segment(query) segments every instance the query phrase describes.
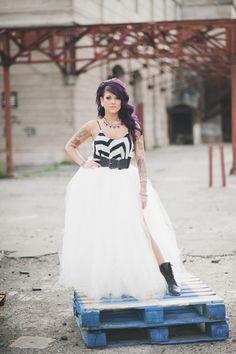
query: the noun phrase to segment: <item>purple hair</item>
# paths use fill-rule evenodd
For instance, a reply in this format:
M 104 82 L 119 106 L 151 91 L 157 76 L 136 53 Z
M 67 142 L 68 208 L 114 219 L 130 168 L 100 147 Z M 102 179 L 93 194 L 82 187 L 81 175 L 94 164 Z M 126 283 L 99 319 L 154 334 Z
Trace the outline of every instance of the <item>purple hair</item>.
M 121 108 L 118 113 L 120 119 L 128 129 L 134 141 L 135 141 L 135 130 L 139 130 L 142 133 L 138 119 L 138 118 L 134 112 L 134 106 L 128 103 L 129 99 L 126 86 L 122 81 L 116 78 L 114 78 L 101 82 L 97 90 L 96 95 L 96 100 L 98 115 L 100 117 L 104 117 L 105 113 L 104 107 L 101 106 L 100 98 L 104 96 L 105 91 L 108 91 L 114 94 L 117 98 L 121 100 Z

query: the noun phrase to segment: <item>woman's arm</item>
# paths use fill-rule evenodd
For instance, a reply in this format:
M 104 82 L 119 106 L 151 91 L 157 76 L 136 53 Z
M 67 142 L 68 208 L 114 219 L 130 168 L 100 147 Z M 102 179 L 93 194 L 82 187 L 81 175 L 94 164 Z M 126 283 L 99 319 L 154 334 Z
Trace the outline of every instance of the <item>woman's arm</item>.
M 142 208 L 146 208 L 145 207 L 147 203 L 147 172 L 145 160 L 145 154 L 144 149 L 143 136 L 141 132 L 137 130 L 136 131 L 135 151 L 135 156 L 139 173 L 140 181 L 140 192 L 142 204 Z
M 81 166 L 87 167 L 92 167 L 99 164 L 94 161 L 90 161 L 89 166 L 86 165 L 88 164 L 85 159 L 81 154 L 78 149 L 81 144 L 90 137 L 92 136 L 93 121 L 89 121 L 82 126 L 80 128 L 69 140 L 65 145 L 65 149 L 70 158 L 75 162 Z

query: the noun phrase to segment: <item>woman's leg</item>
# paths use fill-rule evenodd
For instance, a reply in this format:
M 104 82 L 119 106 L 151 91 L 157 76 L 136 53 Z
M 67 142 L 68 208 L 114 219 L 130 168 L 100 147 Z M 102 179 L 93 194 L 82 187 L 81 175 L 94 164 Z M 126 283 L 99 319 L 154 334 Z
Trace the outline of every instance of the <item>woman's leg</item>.
M 159 266 L 163 263 L 165 262 L 165 261 L 160 249 L 157 244 L 152 237 L 152 236 L 144 219 L 144 223 L 145 225 L 146 231 L 151 241 L 153 251 L 156 259 Z
M 145 221 L 144 219 L 144 222 L 146 230 L 146 231 L 151 240 L 152 248 L 158 264 L 160 271 L 164 277 L 166 281 L 168 286 L 169 294 L 175 296 L 179 296 L 181 293 L 181 289 L 176 282 L 176 281 L 173 274 L 171 262 L 165 262 L 164 258 L 157 244 L 153 238 Z

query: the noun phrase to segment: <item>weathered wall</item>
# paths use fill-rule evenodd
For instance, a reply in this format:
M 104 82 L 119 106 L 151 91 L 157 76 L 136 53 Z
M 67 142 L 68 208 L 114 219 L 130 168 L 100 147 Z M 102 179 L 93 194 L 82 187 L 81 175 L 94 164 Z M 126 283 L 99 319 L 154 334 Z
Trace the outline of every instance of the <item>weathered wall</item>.
M 19 1 L 15 0 L 0 0 L 0 26 L 2 27 L 6 26 L 10 27 L 19 26 L 30 26 L 66 24 L 72 24 L 73 18 L 73 0 L 23 0 Z
M 236 17 L 236 4 L 235 0 L 182 0 L 182 19 L 211 19 L 228 18 L 232 18 Z
M 75 130 L 88 119 L 94 119 L 96 115 L 96 107 L 94 102 L 96 88 L 100 81 L 106 79 L 108 74 L 117 63 L 111 63 L 108 70 L 106 66 L 92 70 L 74 80 L 74 86 L 65 85 L 61 74 L 53 64 L 16 66 L 11 67 L 11 90 L 18 93 L 19 108 L 12 110 L 14 158 L 15 163 L 38 163 L 54 161 L 61 161 L 65 158 L 64 147 L 66 141 Z M 209 1 L 185 0 L 181 1 L 167 0 L 141 0 L 137 1 L 113 0 L 37 0 L 33 1 L 27 0 L 0 0 L 0 26 L 13 26 L 69 24 L 74 23 L 86 24 L 97 23 L 132 22 L 156 21 L 205 17 L 233 17 L 235 13 L 235 4 L 231 1 Z M 145 140 L 147 149 L 160 145 L 169 144 L 167 111 L 166 107 L 170 94 L 171 75 L 161 78 L 155 69 L 144 70 L 140 61 L 131 60 L 131 64 L 126 61 L 118 61 L 125 73 L 124 80 L 128 85 L 132 75 L 130 71 L 139 70 L 141 77 L 141 100 L 144 105 L 144 120 Z M 1 133 L 2 138 L 4 137 L 3 122 L 4 111 L 0 107 Z M 135 103 L 134 87 L 129 85 L 130 99 Z M 0 87 L 2 92 L 2 71 L 0 71 Z M 90 151 L 89 144 L 85 144 L 84 151 Z M 1 138 L 0 149 L 4 148 L 4 140 Z M 154 83 L 154 87 L 150 88 L 150 81 Z M 0 157 L 2 161 L 4 157 L 2 153 Z
M 124 0 L 86 0 L 23 0 L 19 1 L 15 0 L 1 0 L 0 5 L 0 26 L 26 26 L 75 24 L 76 23 L 83 24 L 132 22 L 153 20 L 174 19 L 180 17 L 180 7 L 172 0 L 132 0 L 128 1 Z
M 45 162 L 61 161 L 65 158 L 64 147 L 66 141 L 85 121 L 96 117 L 95 94 L 97 86 L 101 80 L 106 79 L 109 73 L 106 67 L 94 69 L 74 80 L 74 85 L 70 86 L 65 85 L 61 74 L 53 64 L 16 66 L 11 67 L 11 90 L 18 93 L 19 107 L 12 110 L 13 128 L 13 147 L 15 164 L 26 163 L 33 163 L 37 164 Z M 155 20 L 170 20 L 180 16 L 180 9 L 173 0 L 149 1 L 144 0 L 136 1 L 100 0 L 96 1 L 88 0 L 40 0 L 31 1 L 27 0 L 18 1 L 10 0 L 1 0 L 0 5 L 0 26 L 16 26 L 68 24 L 74 22 L 83 24 L 92 23 L 104 23 L 144 21 Z M 166 92 L 160 92 L 160 83 L 155 78 L 156 88 L 148 89 L 147 71 L 142 69 L 142 65 L 132 60 L 132 70 L 140 70 L 142 92 L 141 99 L 144 106 L 144 124 L 146 148 L 151 148 L 156 145 L 168 144 L 168 138 L 166 126 L 167 118 L 165 107 L 165 100 Z M 120 61 L 119 64 L 123 67 L 125 74 L 124 79 L 128 85 L 132 74 L 126 61 Z M 0 108 L 1 124 L 1 134 L 4 138 L 3 118 L 5 112 Z M 84 145 L 83 149 L 86 154 L 90 152 L 90 143 Z M 134 87 L 130 85 L 129 90 L 131 99 L 134 103 L 133 94 Z M 0 83 L 2 92 L 2 70 L 0 76 Z M 2 139 L 0 148 L 4 148 L 4 139 Z M 150 70 L 149 75 L 154 75 L 155 71 Z M 0 159 L 4 160 L 4 155 L 0 154 Z M 116 63 L 110 65 L 110 71 Z
M 72 132 L 73 120 L 73 91 L 72 87 L 64 85 L 61 75 L 55 65 L 42 65 L 13 66 L 11 69 L 11 90 L 17 92 L 18 98 L 18 107 L 12 110 L 12 122 L 13 140 L 14 162 L 17 164 L 32 163 L 36 164 L 60 161 L 64 159 L 64 152 L 63 150 L 65 139 Z M 0 122 L 1 148 L 4 148 L 4 110 L 0 107 Z M 4 154 L 0 154 L 2 162 L 4 158 Z M 0 80 L 1 84 L 1 92 L 2 90 L 2 80 Z

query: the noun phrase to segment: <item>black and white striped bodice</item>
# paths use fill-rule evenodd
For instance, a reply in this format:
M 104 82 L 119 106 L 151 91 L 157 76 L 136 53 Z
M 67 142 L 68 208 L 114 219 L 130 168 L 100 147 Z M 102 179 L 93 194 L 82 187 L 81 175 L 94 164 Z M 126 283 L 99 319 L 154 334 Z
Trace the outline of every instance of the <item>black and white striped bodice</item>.
M 101 129 L 101 127 L 99 127 L 100 129 L 99 133 L 94 141 L 93 146 L 93 158 L 95 159 L 99 159 L 101 155 L 102 156 L 111 159 L 111 158 L 118 159 L 125 159 L 133 157 L 134 153 L 134 146 L 133 142 L 129 133 L 128 133 L 124 136 L 118 139 L 112 139 L 106 136 Z

